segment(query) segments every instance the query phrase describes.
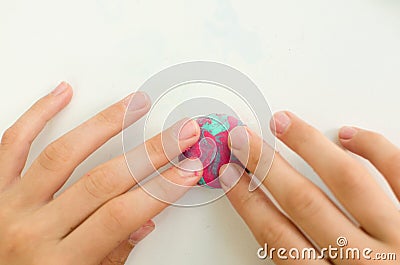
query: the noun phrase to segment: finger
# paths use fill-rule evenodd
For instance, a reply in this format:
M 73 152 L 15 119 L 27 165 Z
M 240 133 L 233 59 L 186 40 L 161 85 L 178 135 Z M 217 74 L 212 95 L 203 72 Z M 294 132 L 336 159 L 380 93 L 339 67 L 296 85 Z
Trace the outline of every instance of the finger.
M 92 153 L 112 137 L 121 131 L 124 120 L 125 110 L 127 118 L 125 120 L 128 126 L 143 116 L 148 110 L 150 106 L 150 102 L 148 96 L 141 91 L 120 101 L 106 109 L 55 141 L 48 146 L 43 151 L 28 170 L 21 182 L 21 188 L 25 193 L 25 198 L 31 202 L 37 202 L 41 203 L 50 199 L 53 195 L 65 182 L 77 166 Z
M 159 168 L 169 163 L 170 158 L 178 156 L 181 152 L 197 142 L 200 135 L 200 129 L 197 123 L 192 120 L 189 122 L 185 119 L 178 122 L 174 125 L 163 132 L 150 139 L 143 144 L 135 148 L 126 154 L 115 158 L 95 168 L 88 173 L 54 200 L 42 208 L 37 215 L 37 221 L 50 215 L 53 216 L 53 222 L 49 220 L 46 224 L 47 228 L 59 232 L 58 236 L 63 236 L 70 232 L 71 228 L 78 225 L 100 206 L 109 200 L 125 192 Z
M 159 176 L 144 184 L 144 186 L 122 195 L 110 201 L 103 206 L 71 233 L 60 242 L 62 247 L 70 250 L 72 260 L 68 261 L 72 264 L 82 264 L 81 257 L 87 257 L 83 263 L 88 264 L 99 262 L 99 257 L 104 253 L 108 253 L 117 246 L 120 241 L 124 239 L 129 232 L 139 228 L 143 223 L 152 218 L 173 202 L 180 198 L 190 187 L 196 184 L 201 176 L 202 172 L 197 170 L 203 167 L 199 159 L 191 160 L 187 159 L 180 164 L 180 168 L 173 167 L 163 172 L 162 176 Z
M 327 185 L 331 189 L 335 196 L 341 203 L 355 218 L 368 233 L 380 239 L 392 239 L 394 235 L 393 231 L 398 231 L 397 226 L 400 221 L 400 217 L 395 206 L 365 168 L 335 144 L 327 139 L 323 134 L 301 120 L 293 114 L 288 112 L 281 112 L 274 115 L 275 122 L 271 120 L 271 126 L 277 137 L 298 154 L 308 163 Z
M 151 220 L 149 220 L 140 228 L 131 234 L 128 240 L 128 242 L 131 244 L 129 245 L 135 246 L 141 241 L 149 234 L 155 229 L 155 223 Z
M 251 192 L 247 189 L 250 182 L 250 177 L 235 164 L 229 164 L 221 167 L 219 180 L 229 200 L 235 209 L 247 224 L 260 245 L 263 246 L 267 244 L 269 249 L 273 248 L 277 249 L 281 248 L 290 249 L 294 248 L 298 249 L 309 248 L 315 249 L 312 245 L 289 219 L 284 216 L 273 204 L 261 189 L 257 189 Z M 301 260 L 296 264 L 328 264 L 327 262 L 314 260 Z M 293 260 L 283 260 L 273 256 L 272 258 L 276 264 L 293 264 Z M 319 253 L 316 249 L 314 253 Z
M 288 214 L 295 224 L 301 228 L 305 233 L 313 239 L 318 246 L 322 247 L 326 247 L 334 244 L 337 238 L 341 236 L 348 236 L 349 242 L 355 243 L 364 241 L 368 239 L 361 230 L 354 225 L 329 199 L 320 189 L 299 173 L 282 158 L 279 154 L 276 153 L 271 167 L 266 163 L 261 163 L 270 157 L 269 156 L 272 149 L 255 133 L 245 127 L 239 127 L 231 131 L 230 135 L 231 147 L 234 155 L 241 161 L 248 157 L 247 168 L 255 175 L 262 180 L 264 185 L 270 192 L 277 201 L 283 210 Z M 248 143 L 242 143 L 237 139 L 249 139 Z M 243 136 L 243 132 L 249 136 Z M 268 174 L 265 178 L 263 174 Z
M 339 133 L 339 138 L 342 145 L 348 150 L 369 160 L 382 174 L 386 179 L 396 195 L 399 200 L 400 198 L 400 179 L 399 175 L 400 171 L 400 149 L 389 141 L 383 136 L 377 133 L 353 127 L 343 127 Z
M 142 240 L 155 229 L 155 225 L 153 221 L 149 220 L 140 228 L 131 234 L 128 239 L 125 240 L 116 248 L 109 254 L 107 256 L 101 263 L 101 265 L 118 265 L 125 264 L 126 261 L 133 248 Z
M 0 178 L 0 188 L 6 186 L 6 185 L 19 177 L 25 165 L 29 150 L 32 142 L 43 129 L 48 121 L 52 118 L 70 102 L 72 95 L 72 88 L 66 82 L 62 82 L 50 93 L 39 100 L 14 123 L 10 128 L 6 130 L 2 137 L 0 148 L 0 166 L 2 170 L 2 174 Z

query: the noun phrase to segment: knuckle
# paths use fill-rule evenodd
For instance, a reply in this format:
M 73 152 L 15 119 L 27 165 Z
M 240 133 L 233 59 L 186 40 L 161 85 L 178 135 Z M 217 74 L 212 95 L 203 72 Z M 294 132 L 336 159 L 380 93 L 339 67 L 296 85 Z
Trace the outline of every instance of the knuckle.
M 288 212 L 292 212 L 300 218 L 306 217 L 304 218 L 311 218 L 316 215 L 321 208 L 320 203 L 320 199 L 322 195 L 322 192 L 318 191 L 317 188 L 310 187 L 309 183 L 307 182 L 302 185 L 296 185 L 296 188 L 292 188 L 292 192 L 289 192 L 290 195 L 288 196 L 287 201 Z M 304 188 L 297 188 L 302 187 Z
M 124 265 L 128 257 L 126 256 L 113 257 L 109 255 L 104 259 L 100 265 Z
M 124 112 L 122 108 L 119 108 L 118 104 L 114 106 L 105 111 L 103 111 L 99 113 L 95 116 L 95 119 L 101 124 L 114 130 L 122 128 L 122 120 L 123 114 Z
M 239 203 L 237 203 L 237 205 L 239 212 L 243 212 L 246 208 L 251 207 L 251 205 L 254 205 L 254 203 L 258 203 L 253 201 L 254 192 L 252 193 L 245 193 L 238 198 Z
M 395 152 L 394 152 L 387 161 L 389 166 L 391 164 L 395 165 L 400 163 L 400 150 L 399 150 Z
M 358 171 L 360 167 L 360 165 L 357 161 L 350 157 L 346 156 L 341 159 L 338 159 L 336 163 L 337 170 L 338 174 L 342 175 L 343 176 L 348 176 L 355 175 L 357 174 L 353 174 Z
M 32 239 L 36 238 L 36 235 L 33 229 L 29 226 L 25 225 L 20 225 L 22 226 L 17 226 L 15 230 L 14 228 L 12 231 L 14 239 L 18 242 L 23 242 L 27 239 L 33 240 Z
M 282 225 L 272 225 L 270 224 L 265 226 L 262 230 L 260 234 L 260 238 L 262 243 L 267 243 L 272 246 L 277 246 L 282 245 L 282 242 L 286 241 L 288 237 L 289 238 L 290 238 L 289 231 L 287 228 Z
M 43 114 L 46 110 L 46 106 L 47 107 L 49 102 L 46 99 L 46 97 L 44 97 L 40 99 L 33 104 L 28 111 L 29 112 L 35 115 L 39 115 Z
M 365 178 L 365 175 L 357 174 L 352 174 L 354 175 L 349 175 L 351 176 L 347 178 L 343 178 L 343 179 L 338 186 L 340 186 L 344 192 L 345 191 L 346 193 L 350 193 L 357 190 L 360 190 L 361 187 L 363 187 L 363 185 L 359 185 L 364 182 Z
M 94 198 L 99 199 L 108 198 L 111 194 L 115 193 L 117 189 L 117 185 L 115 179 L 115 175 L 114 171 L 109 169 L 106 167 L 101 167 L 96 170 L 92 173 L 87 174 L 83 180 L 83 184 L 84 190 Z
M 47 120 L 49 119 L 45 119 L 47 108 L 48 110 L 49 104 L 48 106 L 48 101 L 46 101 L 46 98 L 42 98 L 30 107 L 30 108 L 27 112 L 28 115 L 32 117 L 36 117 L 45 122 L 49 121 Z
M 17 124 L 14 124 L 13 126 L 9 128 L 4 132 L 1 140 L 1 144 L 4 145 L 9 145 L 14 143 L 19 140 L 20 135 L 19 131 L 20 131 Z
M 3 240 L 8 243 L 7 244 L 7 251 L 10 253 L 14 253 L 14 254 L 18 252 L 23 251 L 28 247 L 30 247 L 26 244 L 27 240 L 28 240 L 33 242 L 38 239 L 38 235 L 35 233 L 35 229 L 32 229 L 31 226 L 23 224 L 24 223 L 14 223 L 2 231 L 2 242 Z
M 363 185 L 359 185 L 365 181 L 365 177 L 370 174 L 359 164 L 352 161 L 345 161 L 340 164 L 337 168 L 337 173 L 338 177 L 336 179 L 337 183 L 335 184 L 340 187 L 341 187 L 342 190 L 347 192 L 351 192 L 355 190 L 359 190 Z
M 151 191 L 156 195 L 156 197 L 160 199 L 165 202 L 168 201 L 174 200 L 176 194 L 180 192 L 180 188 L 184 187 L 180 187 L 178 182 L 174 181 L 174 179 L 170 177 L 172 176 L 170 175 L 177 175 L 179 170 L 175 167 L 171 169 L 161 173 L 160 176 L 161 178 L 157 180 L 158 182 L 157 188 Z M 171 173 L 173 174 L 168 174 Z
M 117 198 L 109 202 L 105 208 L 105 215 L 103 219 L 103 225 L 107 231 L 112 232 L 120 231 L 120 230 L 124 228 L 126 224 L 129 217 L 128 210 L 129 209 L 125 202 L 121 199 Z
M 159 137 L 156 137 L 146 142 L 146 148 L 150 156 L 157 155 L 163 155 L 165 156 L 164 150 L 163 146 Z
M 53 171 L 57 171 L 61 169 L 61 168 L 65 166 L 63 165 L 71 159 L 73 150 L 65 143 L 59 140 L 54 142 L 45 148 L 41 155 L 39 156 L 38 161 L 42 167 L 48 170 Z
M 400 168 L 400 151 L 396 151 L 390 156 L 389 157 L 389 158 L 384 161 L 383 160 L 384 166 L 385 168 L 389 169 L 390 172 L 395 172 L 393 173 L 399 172 Z

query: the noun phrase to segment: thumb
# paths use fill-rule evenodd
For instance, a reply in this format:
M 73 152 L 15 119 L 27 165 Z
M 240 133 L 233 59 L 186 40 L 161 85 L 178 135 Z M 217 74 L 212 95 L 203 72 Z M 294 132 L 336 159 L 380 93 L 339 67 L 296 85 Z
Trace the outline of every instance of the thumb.
M 119 246 L 114 249 L 102 262 L 101 265 L 120 265 L 125 263 L 130 253 L 135 246 L 149 234 L 155 229 L 155 225 L 153 221 L 149 220 L 140 228 L 131 234 L 130 234 L 129 238 L 121 242 Z

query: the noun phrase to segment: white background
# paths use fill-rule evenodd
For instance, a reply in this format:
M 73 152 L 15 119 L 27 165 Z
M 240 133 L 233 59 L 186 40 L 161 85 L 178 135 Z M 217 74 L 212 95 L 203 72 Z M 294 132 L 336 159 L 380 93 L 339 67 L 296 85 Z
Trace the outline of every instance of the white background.
M 382 132 L 396 143 L 400 144 L 399 98 L 400 80 L 400 2 L 396 0 L 339 0 L 333 1 L 321 0 L 245 1 L 235 0 L 169 1 L 139 0 L 37 1 L 19 0 L 9 1 L 1 0 L 0 5 L 0 129 L 4 130 L 37 98 L 47 93 L 61 80 L 67 80 L 73 85 L 75 94 L 71 103 L 46 129 L 33 145 L 30 161 L 51 141 L 108 105 L 135 90 L 151 75 L 171 65 L 191 60 L 208 60 L 221 62 L 233 66 L 250 76 L 263 92 L 273 111 L 284 109 L 292 110 L 328 135 L 333 136 L 337 128 L 345 124 L 353 124 Z M 170 208 L 156 218 L 157 229 L 135 249 L 128 264 L 262 264 L 256 257 L 257 245 L 242 221 L 224 199 L 196 209 Z M 76 170 L 69 185 L 92 167 L 121 153 L 121 137 L 117 136 L 92 156 Z M 317 183 L 322 184 L 298 157 L 280 147 L 294 165 Z

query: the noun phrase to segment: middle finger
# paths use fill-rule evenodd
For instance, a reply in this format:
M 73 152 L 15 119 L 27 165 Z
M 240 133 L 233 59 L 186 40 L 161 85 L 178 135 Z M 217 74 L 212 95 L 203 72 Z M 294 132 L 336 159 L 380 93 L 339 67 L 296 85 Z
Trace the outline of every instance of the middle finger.
M 121 155 L 93 169 L 58 197 L 43 208 L 37 218 L 40 219 L 49 214 L 54 218 L 50 225 L 48 222 L 45 226 L 53 225 L 59 236 L 63 236 L 80 223 L 88 216 L 98 208 L 109 200 L 125 192 L 149 175 L 157 169 L 167 164 L 171 158 L 176 156 L 196 142 L 200 135 L 200 129 L 195 121 L 188 121 L 185 119 L 180 121 L 165 131 L 155 136 L 127 153 L 126 156 Z M 125 159 L 132 160 L 134 165 L 132 173 L 128 167 Z

